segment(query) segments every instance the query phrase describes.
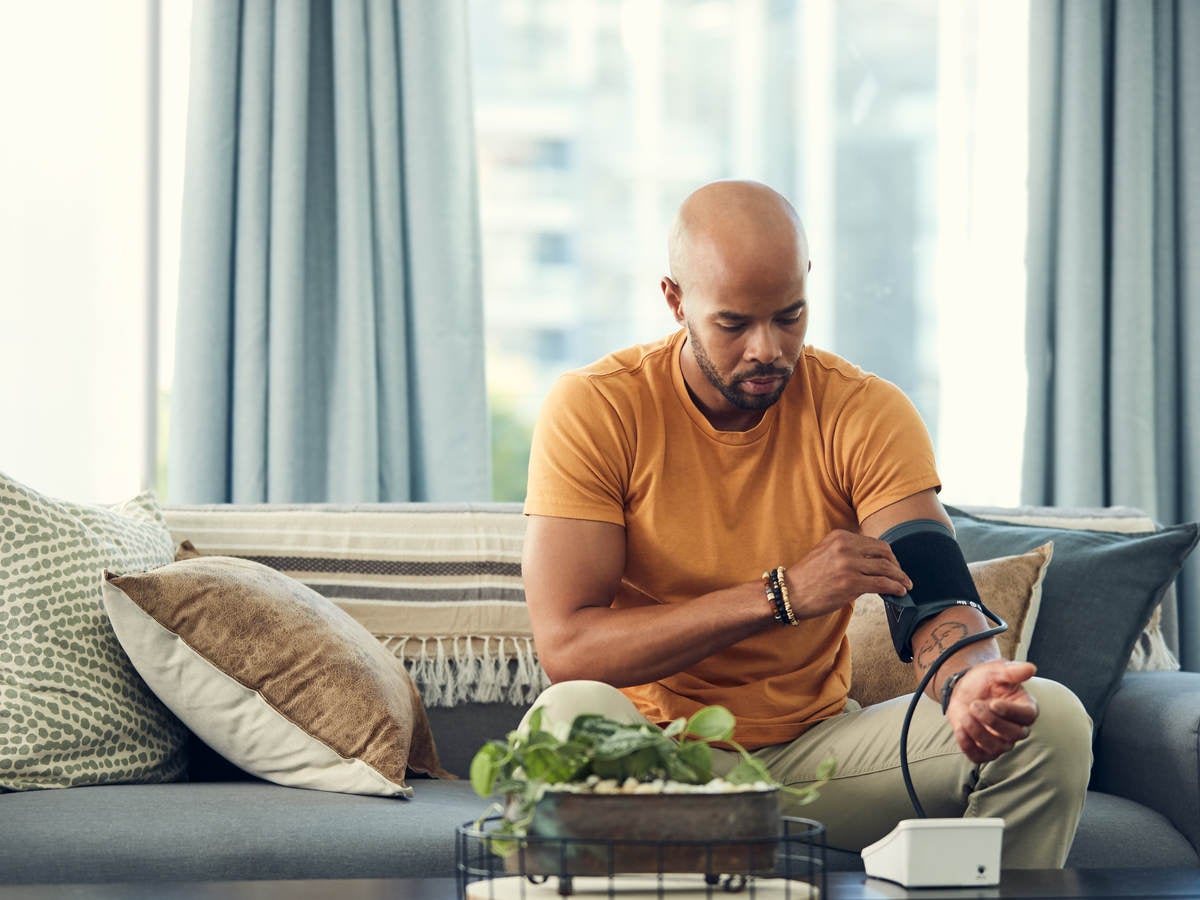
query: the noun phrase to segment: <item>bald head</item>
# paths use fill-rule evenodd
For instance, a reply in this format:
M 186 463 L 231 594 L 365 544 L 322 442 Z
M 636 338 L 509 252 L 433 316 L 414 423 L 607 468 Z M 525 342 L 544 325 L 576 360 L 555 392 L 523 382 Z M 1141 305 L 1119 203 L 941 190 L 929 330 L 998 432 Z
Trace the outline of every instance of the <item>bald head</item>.
M 784 197 L 763 184 L 746 181 L 718 181 L 698 189 L 683 202 L 672 227 L 669 247 L 671 276 L 662 278 L 660 288 L 676 322 L 687 329 L 679 366 L 693 401 L 716 429 L 736 431 L 753 427 L 782 396 L 803 353 L 808 317 L 807 278 L 809 263 L 807 243 L 799 217 Z
M 808 247 L 802 224 L 794 208 L 781 194 L 758 182 L 730 180 L 714 182 L 700 188 L 687 197 L 679 209 L 671 229 L 668 248 L 671 277 L 685 293 L 692 285 L 719 280 L 740 279 L 757 273 L 763 274 L 796 265 L 801 272 L 807 271 L 809 263 Z

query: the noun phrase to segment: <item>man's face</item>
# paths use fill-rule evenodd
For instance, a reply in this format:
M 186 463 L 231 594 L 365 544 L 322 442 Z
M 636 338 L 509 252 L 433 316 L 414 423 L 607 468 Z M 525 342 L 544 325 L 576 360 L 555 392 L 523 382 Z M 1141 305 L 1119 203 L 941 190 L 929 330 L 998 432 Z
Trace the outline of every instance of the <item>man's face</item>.
M 737 342 L 721 332 L 715 333 L 714 342 L 719 356 L 733 360 L 725 371 L 715 362 L 698 330 L 689 319 L 686 324 L 691 347 L 697 366 L 711 384 L 732 407 L 745 411 L 759 411 L 767 409 L 776 402 L 782 394 L 794 370 L 806 327 L 806 310 L 802 308 L 796 312 L 790 311 L 780 318 L 780 328 L 798 335 L 796 341 L 788 340 L 786 352 L 781 343 L 781 353 L 768 362 L 763 359 L 749 358 L 736 346 Z
M 749 427 L 758 417 L 741 415 L 761 412 L 777 402 L 787 385 L 802 352 L 807 324 L 807 303 L 805 297 L 805 271 L 799 263 L 774 277 L 759 277 L 737 283 L 714 283 L 692 287 L 681 305 L 681 319 L 688 329 L 688 347 L 684 351 L 684 375 L 702 408 L 717 427 Z M 703 375 L 703 381 L 695 377 L 688 378 L 690 373 Z

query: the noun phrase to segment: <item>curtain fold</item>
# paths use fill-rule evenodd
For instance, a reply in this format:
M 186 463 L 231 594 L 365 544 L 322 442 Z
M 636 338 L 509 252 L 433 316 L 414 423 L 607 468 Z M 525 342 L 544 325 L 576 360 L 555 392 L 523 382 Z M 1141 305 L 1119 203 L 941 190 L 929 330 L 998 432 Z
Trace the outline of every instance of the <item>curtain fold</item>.
M 1029 388 L 1023 483 L 1024 502 L 1079 505 L 1134 505 L 1167 523 L 1200 519 L 1200 223 L 1200 66 L 1194 48 L 1200 44 L 1200 4 L 1188 0 L 1041 0 L 1031 5 L 1031 65 L 1027 339 Z M 1200 570 L 1193 559 L 1180 578 L 1179 646 L 1185 667 L 1200 668 Z
M 168 495 L 172 502 L 332 502 L 488 500 L 491 492 L 484 363 L 481 269 L 465 3 L 455 0 L 433 4 L 383 0 L 207 0 L 194 8 Z

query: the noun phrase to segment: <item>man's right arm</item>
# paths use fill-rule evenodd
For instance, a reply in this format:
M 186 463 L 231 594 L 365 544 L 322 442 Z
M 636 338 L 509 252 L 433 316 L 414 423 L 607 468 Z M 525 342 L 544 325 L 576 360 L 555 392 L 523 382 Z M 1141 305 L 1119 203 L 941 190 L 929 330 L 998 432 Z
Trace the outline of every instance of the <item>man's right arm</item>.
M 540 662 L 553 682 L 586 678 L 620 686 L 646 683 L 678 672 L 702 659 L 774 623 L 761 585 L 743 584 L 708 594 L 686 604 L 659 604 L 648 600 L 645 606 L 611 609 L 625 566 L 625 533 L 623 527 L 611 523 L 530 515 L 524 542 L 523 577 Z
M 708 593 L 685 603 L 661 604 L 647 598 L 646 605 L 611 609 L 625 568 L 625 530 L 611 523 L 534 515 L 527 519 L 522 572 L 539 660 L 552 681 L 584 679 L 602 681 L 618 687 L 646 683 L 678 673 L 706 657 L 777 623 L 761 582 L 746 582 Z M 787 569 L 795 613 L 803 619 L 831 612 L 867 591 L 896 592 L 902 575 L 886 543 L 846 532 L 833 532 L 802 560 Z

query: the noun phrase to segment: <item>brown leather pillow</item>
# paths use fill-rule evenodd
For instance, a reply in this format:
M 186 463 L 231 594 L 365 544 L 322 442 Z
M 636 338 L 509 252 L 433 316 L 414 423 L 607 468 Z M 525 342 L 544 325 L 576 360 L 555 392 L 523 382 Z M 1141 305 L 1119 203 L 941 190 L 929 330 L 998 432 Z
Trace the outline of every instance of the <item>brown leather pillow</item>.
M 184 723 L 212 748 L 249 773 L 285 785 L 353 793 L 408 797 L 413 791 L 405 782 L 406 768 L 444 777 L 420 695 L 401 663 L 364 628 L 327 599 L 293 579 L 255 561 L 225 557 L 184 558 L 146 573 L 118 576 L 105 571 L 104 604 L 120 642 L 147 684 Z
M 1014 660 L 1026 659 L 1040 603 L 1042 581 L 1052 555 L 1053 544 L 1049 542 L 1024 554 L 970 563 L 969 569 L 984 605 L 1008 624 L 1009 629 L 996 638 L 1002 657 Z M 848 631 L 851 649 L 852 675 L 849 695 L 864 707 L 912 692 L 915 686 L 911 664 L 901 662 L 896 654 L 887 624 L 882 600 L 878 594 L 865 594 L 857 599 Z

